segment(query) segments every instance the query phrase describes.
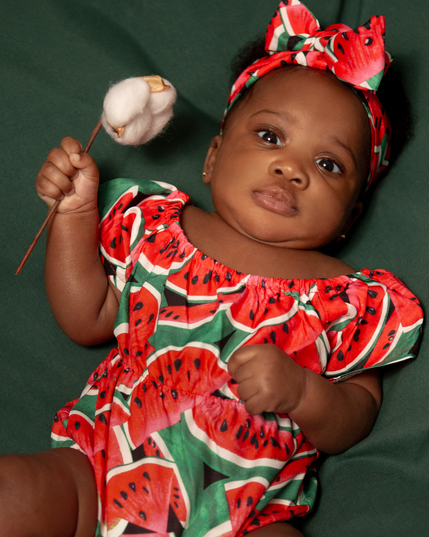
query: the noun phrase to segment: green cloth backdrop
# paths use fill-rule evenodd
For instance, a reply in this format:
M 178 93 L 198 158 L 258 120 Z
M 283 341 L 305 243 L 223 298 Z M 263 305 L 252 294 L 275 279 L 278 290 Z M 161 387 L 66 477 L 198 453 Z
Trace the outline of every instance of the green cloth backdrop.
M 172 81 L 179 92 L 174 121 L 164 136 L 139 149 L 117 145 L 102 131 L 90 151 L 100 166 L 103 182 L 117 176 L 155 179 L 173 183 L 190 194 L 195 204 L 210 209 L 209 191 L 201 182 L 201 169 L 207 146 L 217 131 L 229 89 L 229 62 L 241 44 L 263 32 L 277 5 L 277 0 L 158 1 L 137 0 L 2 0 L 0 7 L 0 110 L 1 324 L 0 453 L 37 451 L 49 448 L 51 420 L 56 410 L 79 395 L 89 374 L 106 355 L 112 343 L 85 349 L 68 340 L 53 320 L 45 294 L 43 278 L 44 236 L 19 276 L 13 274 L 47 212 L 44 204 L 36 197 L 34 179 L 49 150 L 66 135 L 76 136 L 85 144 L 101 113 L 103 98 L 110 84 L 131 76 L 159 74 Z M 370 437 L 343 454 L 326 459 L 320 468 L 320 499 L 313 513 L 303 522 L 303 532 L 310 537 L 406 537 L 429 535 L 429 341 L 424 338 L 418 360 L 386 370 L 384 377 L 384 404 Z M 418 295 L 424 306 L 429 304 L 428 198 L 429 192 L 426 149 L 429 114 L 429 69 L 425 42 L 429 4 L 424 0 L 307 0 L 307 5 L 324 25 L 341 21 L 355 28 L 377 13 L 387 16 L 387 49 L 395 56 L 394 67 L 401 74 L 416 117 L 415 136 L 397 165 L 376 191 L 367 214 L 339 256 L 354 267 L 385 268 L 395 273 Z

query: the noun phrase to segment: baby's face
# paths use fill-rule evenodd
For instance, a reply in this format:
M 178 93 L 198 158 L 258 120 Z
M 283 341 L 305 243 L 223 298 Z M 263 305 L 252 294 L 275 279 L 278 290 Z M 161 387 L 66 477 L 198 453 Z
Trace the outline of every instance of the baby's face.
M 272 72 L 257 83 L 251 93 L 229 114 L 223 135 L 214 139 L 208 153 L 204 169 L 206 173 L 205 183 L 210 183 L 214 206 L 219 215 L 236 230 L 256 240 L 283 247 L 303 249 L 317 249 L 327 244 L 346 231 L 360 211 L 359 195 L 366 180 L 369 165 L 370 133 L 369 121 L 364 108 L 353 91 L 327 72 L 301 67 L 293 67 Z

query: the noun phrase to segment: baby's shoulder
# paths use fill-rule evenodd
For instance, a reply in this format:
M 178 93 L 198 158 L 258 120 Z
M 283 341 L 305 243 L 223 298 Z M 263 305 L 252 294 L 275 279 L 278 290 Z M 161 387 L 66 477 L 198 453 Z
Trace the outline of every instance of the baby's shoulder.
M 314 278 L 317 279 L 322 278 L 326 279 L 335 278 L 342 276 L 350 275 L 356 272 L 355 268 L 354 268 L 341 260 L 327 255 L 318 251 L 311 251 L 309 254 L 314 272 Z

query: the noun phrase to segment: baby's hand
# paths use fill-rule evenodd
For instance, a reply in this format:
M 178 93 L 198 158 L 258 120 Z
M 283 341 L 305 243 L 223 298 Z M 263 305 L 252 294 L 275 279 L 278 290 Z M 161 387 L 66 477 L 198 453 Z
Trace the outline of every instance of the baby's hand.
M 238 394 L 244 402 L 247 412 L 252 415 L 269 412 L 289 413 L 297 407 L 305 390 L 305 377 L 304 370 L 297 364 L 284 352 L 276 346 L 268 344 L 252 345 L 242 347 L 233 353 L 228 362 L 228 372 L 238 384 Z
M 83 212 L 91 211 L 97 207 L 97 194 L 99 178 L 98 168 L 90 155 L 82 152 L 82 147 L 79 141 L 70 137 L 65 137 L 61 143 L 61 147 L 52 149 L 48 155 L 46 162 L 41 167 L 36 180 L 36 188 L 39 196 L 50 208 L 58 198 L 62 200 L 58 207 L 58 212 L 62 213 Z

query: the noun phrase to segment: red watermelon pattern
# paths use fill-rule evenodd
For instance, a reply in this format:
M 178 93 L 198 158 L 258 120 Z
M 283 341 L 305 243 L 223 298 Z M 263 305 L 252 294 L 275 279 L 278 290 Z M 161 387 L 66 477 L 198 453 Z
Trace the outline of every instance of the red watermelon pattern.
M 97 536 L 114 537 L 151 533 L 165 536 L 243 535 L 256 528 L 306 514 L 314 504 L 316 488 L 314 469 L 317 452 L 287 415 L 270 413 L 254 416 L 248 415 L 227 372 L 228 357 L 243 344 L 276 344 L 302 365 L 336 383 L 366 368 L 397 362 L 414 356 L 422 322 L 422 311 L 415 297 L 393 275 L 385 271 L 366 271 L 330 279 L 308 280 L 277 280 L 235 272 L 211 259 L 190 244 L 180 226 L 180 213 L 190 198 L 170 185 L 149 181 L 142 185 L 120 178 L 101 187 L 100 249 L 108 277 L 123 292 L 114 331 L 118 344 L 91 376 L 80 398 L 66 405 L 55 417 L 52 435 L 54 446 L 71 446 L 86 453 L 94 468 L 100 504 Z

